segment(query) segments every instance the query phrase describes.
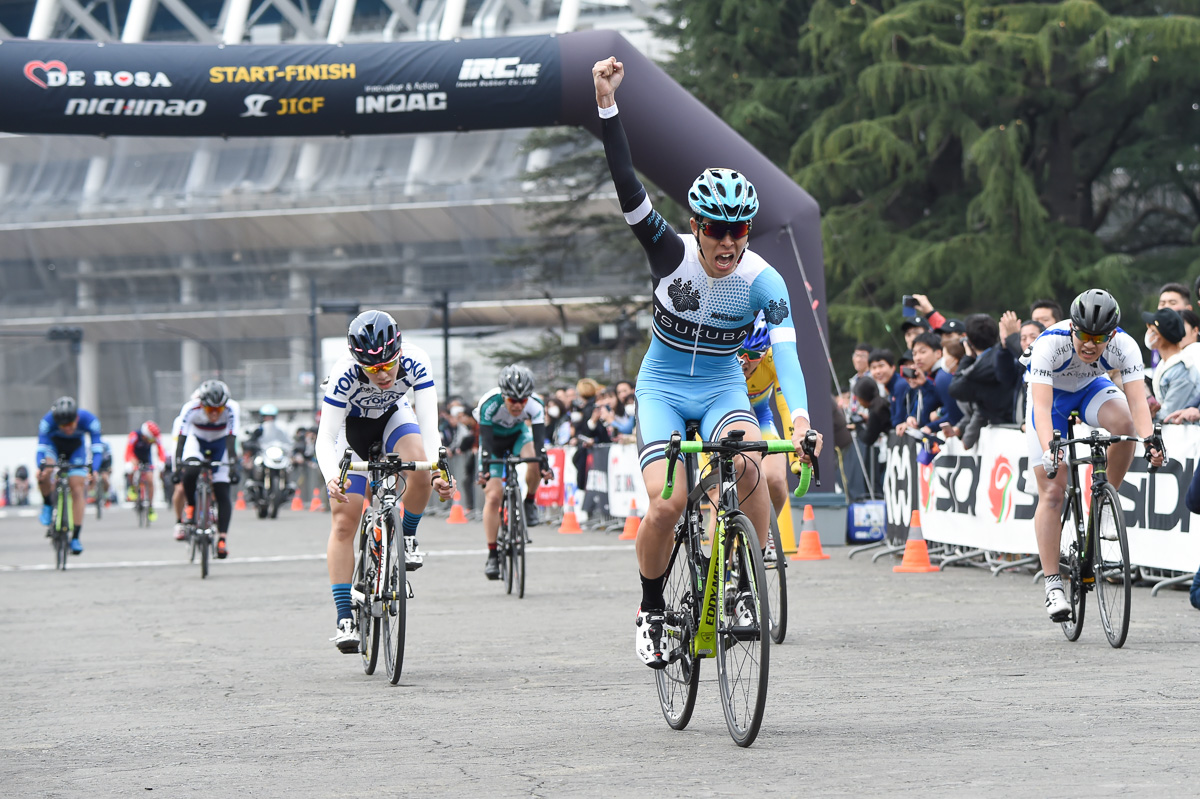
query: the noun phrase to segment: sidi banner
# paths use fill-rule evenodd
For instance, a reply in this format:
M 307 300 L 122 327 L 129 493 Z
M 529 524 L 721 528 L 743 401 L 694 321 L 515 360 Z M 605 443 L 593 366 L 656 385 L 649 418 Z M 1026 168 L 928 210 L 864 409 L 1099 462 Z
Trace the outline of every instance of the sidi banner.
M 1004 553 L 1025 554 L 1038 551 L 1032 523 L 1038 500 L 1024 433 L 1012 428 L 986 427 L 973 451 L 964 450 L 959 439 L 950 439 L 931 460 L 918 457 L 919 444 L 909 437 L 890 436 L 885 485 L 889 538 L 903 541 L 912 510 L 919 510 L 925 540 Z M 1179 571 L 1193 571 L 1200 562 L 1200 537 L 1194 533 L 1191 515 L 1182 502 L 1200 457 L 1200 425 L 1168 425 L 1163 433 L 1170 462 L 1152 474 L 1140 451 L 1119 490 L 1128 536 L 1132 564 Z M 1082 481 L 1090 487 L 1091 466 L 1082 468 Z M 1074 435 L 1086 436 L 1089 428 L 1079 424 Z
M 559 45 L 554 36 L 538 36 L 441 42 L 251 45 L 0 40 L 0 85 L 5 86 L 5 102 L 0 105 L 0 132 L 160 136 L 298 136 L 403 133 L 557 125 L 561 109 L 561 70 Z

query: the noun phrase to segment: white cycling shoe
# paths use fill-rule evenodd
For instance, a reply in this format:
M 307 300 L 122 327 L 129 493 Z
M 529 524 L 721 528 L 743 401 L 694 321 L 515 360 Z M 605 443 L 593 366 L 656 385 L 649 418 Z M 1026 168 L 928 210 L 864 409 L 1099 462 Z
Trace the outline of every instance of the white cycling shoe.
M 1071 613 L 1071 607 L 1066 597 L 1064 590 L 1058 589 L 1052 589 L 1046 594 L 1045 606 L 1049 617 L 1052 622 L 1060 623 L 1069 620 Z
M 635 649 L 639 658 L 643 664 L 655 669 L 664 669 L 669 663 L 667 657 L 663 650 L 662 642 L 664 637 L 665 615 L 664 611 L 654 611 L 643 613 L 640 606 L 635 619 L 636 630 L 635 637 Z

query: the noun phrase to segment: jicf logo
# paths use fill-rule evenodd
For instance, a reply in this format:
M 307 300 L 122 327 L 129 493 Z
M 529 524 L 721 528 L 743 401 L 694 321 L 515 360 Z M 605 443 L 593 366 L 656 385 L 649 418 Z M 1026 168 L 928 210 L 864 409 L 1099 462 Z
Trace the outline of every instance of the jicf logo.
M 79 87 L 87 85 L 86 72 L 79 70 L 68 70 L 64 62 L 60 60 L 42 61 L 34 60 L 26 63 L 23 72 L 26 78 L 43 89 L 65 86 Z M 92 85 L 122 88 L 172 87 L 172 83 L 164 73 L 141 71 L 134 72 L 122 70 L 114 72 L 105 70 L 95 70 L 93 74 Z
M 1010 463 L 1004 456 L 998 456 L 993 466 L 989 483 L 988 492 L 992 514 L 998 524 L 1010 518 L 1013 510 L 1014 473 Z

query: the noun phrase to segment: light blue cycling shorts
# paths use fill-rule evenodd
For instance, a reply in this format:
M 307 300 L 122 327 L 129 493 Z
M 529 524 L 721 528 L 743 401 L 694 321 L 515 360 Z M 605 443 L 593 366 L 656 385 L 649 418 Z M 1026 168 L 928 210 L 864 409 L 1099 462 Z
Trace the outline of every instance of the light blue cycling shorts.
M 1099 427 L 1098 413 L 1101 406 L 1110 400 L 1125 399 L 1124 391 L 1119 388 L 1106 376 L 1099 376 L 1080 390 L 1072 392 L 1054 388 L 1051 412 L 1052 429 L 1060 430 L 1064 439 L 1067 435 L 1067 419 L 1071 412 L 1078 411 L 1083 422 L 1091 427 Z M 1031 465 L 1040 465 L 1043 451 L 1034 424 L 1030 386 L 1027 386 L 1026 417 L 1026 433 L 1027 447 Z
M 647 385 L 640 380 L 635 393 L 637 401 L 637 440 L 641 469 L 665 456 L 665 449 L 673 432 L 685 433 L 686 420 L 700 421 L 700 435 L 707 440 L 715 440 L 730 423 L 737 422 L 759 427 L 758 419 L 751 406 L 744 379 L 739 375 L 736 381 L 708 382 L 701 391 L 695 382 L 682 382 L 676 386 Z

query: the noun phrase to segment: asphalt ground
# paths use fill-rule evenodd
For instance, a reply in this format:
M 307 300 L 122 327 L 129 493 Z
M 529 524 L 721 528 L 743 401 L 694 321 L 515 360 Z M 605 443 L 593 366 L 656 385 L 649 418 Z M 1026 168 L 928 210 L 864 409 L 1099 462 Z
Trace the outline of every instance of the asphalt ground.
M 788 640 L 771 650 L 769 699 L 761 735 L 750 750 L 736 747 L 725 730 L 712 661 L 704 663 L 696 713 L 685 732 L 669 730 L 658 709 L 652 674 L 632 653 L 633 615 L 640 598 L 633 547 L 610 532 L 565 536 L 546 526 L 532 529 L 527 595 L 519 600 L 485 578 L 482 528 L 427 518 L 419 534 L 427 565 L 414 574 L 404 672 L 399 686 L 362 672 L 360 657 L 339 654 L 329 641 L 335 617 L 323 559 L 329 516 L 284 510 L 274 522 L 235 513 L 228 558 L 204 581 L 163 519 L 143 531 L 127 509 L 84 525 L 85 552 L 60 574 L 36 521 L 10 511 L 0 522 L 0 685 L 0 794 L 7 796 L 623 796 L 894 795 L 953 796 L 1114 795 L 1146 790 L 1194 792 L 1200 767 L 1200 617 L 1182 591 L 1135 589 L 1129 641 L 1121 651 L 1109 648 L 1092 607 L 1081 640 L 1070 644 L 1044 616 L 1041 588 L 1026 575 L 1000 575 L 966 567 L 933 574 L 894 574 L 887 563 L 829 548 L 831 560 L 791 564 Z

